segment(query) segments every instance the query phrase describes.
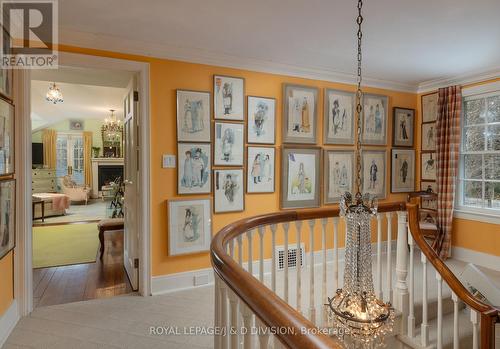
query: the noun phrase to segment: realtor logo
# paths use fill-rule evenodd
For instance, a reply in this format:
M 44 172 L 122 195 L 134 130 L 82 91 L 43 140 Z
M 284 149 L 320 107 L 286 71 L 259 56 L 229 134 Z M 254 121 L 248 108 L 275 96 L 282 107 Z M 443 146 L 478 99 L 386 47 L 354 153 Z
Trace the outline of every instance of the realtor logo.
M 0 68 L 20 69 L 57 68 L 57 60 L 58 28 L 57 23 L 58 17 L 57 4 L 57 0 L 29 1 L 1 0 L 2 42 Z

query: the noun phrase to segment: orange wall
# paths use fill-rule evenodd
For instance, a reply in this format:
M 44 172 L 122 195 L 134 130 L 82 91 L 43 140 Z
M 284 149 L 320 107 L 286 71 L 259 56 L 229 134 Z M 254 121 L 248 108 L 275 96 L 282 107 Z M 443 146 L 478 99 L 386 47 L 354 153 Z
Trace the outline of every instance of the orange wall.
M 0 317 L 4 314 L 11 304 L 14 298 L 13 285 L 13 254 L 14 253 L 10 252 L 0 260 Z

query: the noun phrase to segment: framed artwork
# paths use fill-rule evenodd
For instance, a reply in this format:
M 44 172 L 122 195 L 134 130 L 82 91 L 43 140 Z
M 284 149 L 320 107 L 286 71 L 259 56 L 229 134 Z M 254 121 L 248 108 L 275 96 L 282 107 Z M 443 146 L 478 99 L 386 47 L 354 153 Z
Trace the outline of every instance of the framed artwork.
M 214 118 L 216 119 L 244 121 L 244 79 L 242 78 L 218 75 L 214 75 Z
M 273 193 L 275 190 L 275 148 L 271 147 L 249 147 L 247 149 L 247 193 Z
M 9 99 L 12 99 L 13 81 L 13 69 L 0 69 L 0 94 L 1 94 Z M 3 48 L 7 48 L 7 52 L 3 52 L 5 56 L 11 54 L 10 43 L 10 34 L 6 29 L 2 27 L 3 32 L 2 40 L 3 38 Z
M 214 172 L 214 213 L 233 212 L 244 211 L 244 174 L 243 169 L 216 169 Z
M 338 203 L 342 195 L 347 191 L 352 193 L 354 186 L 354 176 L 355 170 L 354 151 L 348 150 L 324 150 L 323 158 L 324 164 L 323 168 L 324 172 L 323 200 L 325 204 Z
M 361 140 L 363 144 L 370 145 L 386 145 L 387 141 L 388 102 L 388 97 L 386 96 L 371 94 L 364 94 L 363 99 L 363 120 Z
M 317 147 L 302 148 L 288 147 L 282 148 L 282 164 L 281 193 L 281 208 L 295 208 L 320 207 L 320 184 L 321 162 L 321 149 Z
M 288 84 L 283 84 L 283 90 L 284 116 L 282 124 L 283 140 L 284 143 L 296 143 L 317 144 L 317 121 L 318 89 L 314 87 Z
M 210 198 L 205 199 L 181 200 L 177 199 L 168 201 L 169 238 L 168 240 L 169 254 L 171 256 L 208 251 L 210 247 L 211 239 L 212 222 L 211 217 L 211 207 Z
M 438 93 L 435 93 L 431 94 L 422 96 L 422 122 L 425 123 L 430 122 L 434 122 L 437 120 L 438 106 Z
M 244 124 L 216 122 L 215 125 L 214 165 L 227 166 L 243 166 L 244 140 Z
M 182 90 L 177 90 L 176 95 L 176 102 L 177 106 L 176 110 L 177 118 L 177 140 L 180 142 L 210 142 L 211 140 L 210 117 L 211 109 L 209 92 Z
M 211 193 L 211 145 L 202 143 L 178 143 L 178 194 L 190 194 Z
M 330 89 L 325 89 L 324 108 L 324 119 L 323 124 L 324 133 L 323 135 L 325 144 L 354 144 L 354 129 L 355 93 Z
M 426 181 L 435 181 L 436 179 L 436 170 L 437 164 L 436 157 L 436 153 L 422 153 L 421 156 L 421 180 Z
M 432 212 L 424 211 L 420 211 L 420 215 L 419 220 L 420 218 L 420 223 L 426 223 L 432 225 L 436 225 L 437 227 L 437 214 L 435 213 L 433 214 Z
M 14 173 L 14 109 L 13 105 L 6 101 L 0 98 L 0 175 L 5 175 Z
M 362 177 L 363 193 L 368 193 L 375 196 L 378 200 L 386 198 L 386 150 L 368 150 L 362 152 Z
M 391 156 L 391 192 L 396 193 L 400 193 L 415 192 L 415 151 L 412 149 L 392 149 Z
M 276 128 L 276 102 L 274 98 L 257 97 L 253 96 L 248 96 L 247 107 L 247 139 L 248 143 L 267 144 L 275 144 Z
M 421 204 L 422 208 L 427 209 L 437 210 L 437 200 L 422 198 L 421 200 Z M 420 190 L 422 191 L 426 191 L 430 189 L 435 193 L 437 193 L 437 184 L 436 182 L 426 181 L 421 181 Z
M 80 131 L 84 129 L 84 121 L 82 120 L 70 120 L 69 123 L 69 129 L 71 130 L 75 130 Z
M 437 193 L 437 183 L 433 181 L 421 181 L 420 188 L 421 191 L 426 191 L 430 189 L 435 193 Z
M 422 133 L 421 137 L 422 151 L 435 151 L 436 149 L 436 122 L 431 122 L 433 123 L 428 123 L 422 124 Z
M 393 110 L 393 146 L 398 147 L 414 147 L 414 136 L 415 114 L 415 110 L 411 109 L 395 107 Z
M 15 179 L 0 181 L 0 259 L 2 258 L 15 247 Z

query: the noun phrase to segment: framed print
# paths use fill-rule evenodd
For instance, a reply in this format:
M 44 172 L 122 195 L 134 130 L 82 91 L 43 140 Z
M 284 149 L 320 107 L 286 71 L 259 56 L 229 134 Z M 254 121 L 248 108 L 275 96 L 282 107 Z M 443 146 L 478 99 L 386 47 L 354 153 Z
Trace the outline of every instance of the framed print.
M 431 192 L 437 193 L 437 183 L 433 181 L 421 181 L 420 188 L 421 191 L 428 191 L 429 189 L 433 191 Z
M 176 90 L 176 96 L 177 134 L 177 138 L 178 142 L 211 142 L 211 128 L 210 117 L 211 109 L 209 92 L 182 90 Z
M 433 123 L 428 123 L 422 124 L 422 133 L 421 137 L 422 151 L 435 151 L 436 149 L 436 122 L 431 122 Z
M 275 148 L 271 147 L 249 147 L 247 149 L 247 193 L 273 193 L 275 190 Z
M 362 173 L 363 193 L 368 193 L 375 196 L 378 200 L 386 198 L 386 150 L 369 150 L 362 152 Z
M 168 201 L 168 211 L 169 231 L 168 248 L 170 256 L 208 251 L 210 247 L 211 239 L 212 222 L 211 217 L 211 207 L 210 198 L 204 199 L 182 200 L 177 199 Z
M 274 98 L 257 97 L 253 96 L 248 96 L 247 107 L 247 139 L 248 143 L 267 144 L 275 144 L 276 126 L 276 102 Z
M 227 166 L 243 166 L 244 140 L 244 124 L 230 123 L 216 122 L 215 125 L 214 165 Z
M 431 94 L 422 96 L 422 122 L 425 123 L 430 122 L 434 122 L 437 120 L 438 104 L 438 93 L 433 93 L 435 94 Z
M 318 89 L 314 87 L 304 86 L 298 85 L 284 84 L 283 91 L 284 115 L 282 123 L 283 143 L 296 143 L 317 144 L 317 113 Z
M 393 135 L 392 140 L 393 146 L 398 147 L 414 147 L 414 136 L 415 114 L 415 110 L 411 109 L 395 107 L 393 110 Z
M 303 148 L 287 147 L 282 148 L 282 164 L 281 193 L 281 208 L 297 208 L 316 207 L 320 206 L 320 195 L 321 149 L 316 147 Z
M 391 192 L 396 193 L 400 193 L 415 192 L 415 151 L 407 149 L 392 149 L 391 156 Z
M 14 107 L 8 102 L 0 98 L 0 175 L 5 175 L 14 173 Z
M 235 77 L 224 76 L 218 75 L 214 75 L 214 119 L 232 120 L 243 121 L 244 119 L 244 79 Z
M 437 213 L 434 213 L 426 211 L 420 211 L 420 223 L 426 223 L 432 225 L 437 226 Z
M 11 100 L 12 100 L 13 80 L 13 69 L 0 69 L 0 94 L 1 94 Z M 2 34 L 3 46 L 6 50 L 2 52 L 6 56 L 11 54 L 11 44 L 10 42 L 11 38 L 9 32 L 2 26 L 3 33 Z
M 387 131 L 388 109 L 388 97 L 386 96 L 371 94 L 364 94 L 363 99 L 363 120 L 361 140 L 363 144 L 370 145 L 386 145 L 387 141 Z
M 214 213 L 233 212 L 244 211 L 244 180 L 243 178 L 244 174 L 243 169 L 216 169 L 214 172 Z
M 421 180 L 435 181 L 436 179 L 436 153 L 422 153 L 421 156 Z
M 15 247 L 15 179 L 0 181 L 0 259 L 2 258 Z
M 324 111 L 323 115 L 324 119 L 323 124 L 324 136 L 323 134 L 325 144 L 354 144 L 354 115 L 355 93 L 330 89 L 325 89 L 324 107 Z
M 354 151 L 348 150 L 324 150 L 323 158 L 324 164 L 324 173 L 323 200 L 325 204 L 338 203 L 342 195 L 347 191 L 352 193 L 354 186 L 354 176 L 355 170 Z
M 211 193 L 211 148 L 210 144 L 198 143 L 178 143 L 178 194 L 190 194 Z
M 70 125 L 69 126 L 70 130 L 75 130 L 80 131 L 84 129 L 84 121 L 82 120 L 71 120 L 69 121 Z

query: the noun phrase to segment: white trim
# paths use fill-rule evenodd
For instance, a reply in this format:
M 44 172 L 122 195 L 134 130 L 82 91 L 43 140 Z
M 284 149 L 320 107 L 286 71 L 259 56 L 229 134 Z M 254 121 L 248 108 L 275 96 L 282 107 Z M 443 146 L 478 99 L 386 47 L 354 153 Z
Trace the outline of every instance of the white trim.
M 476 221 L 485 223 L 496 224 L 500 225 L 500 212 L 496 214 L 491 213 L 479 212 L 468 210 L 464 207 L 460 207 L 460 209 L 454 209 L 454 218 L 458 218 L 463 219 Z
M 7 339 L 19 320 L 20 319 L 17 301 L 14 300 L 4 314 L 0 318 L 0 349 L 4 345 Z
M 474 86 L 462 89 L 462 97 L 467 97 L 475 95 L 490 93 L 495 92 L 499 92 L 500 90 L 500 81 L 497 81 L 489 83 Z
M 496 271 L 500 271 L 500 256 L 496 256 L 460 247 L 452 247 L 452 258 L 466 262 L 475 264 Z
M 218 52 L 192 48 L 188 48 L 127 39 L 109 35 L 86 33 L 72 30 L 64 27 L 60 32 L 59 43 L 73 46 L 146 56 L 195 63 L 253 71 L 334 82 L 354 85 L 357 81 L 355 74 L 336 71 L 322 67 L 309 67 L 286 64 L 271 61 L 256 59 Z M 363 86 L 416 93 L 418 85 L 367 77 L 363 76 Z
M 440 88 L 449 86 L 454 85 L 464 85 L 476 83 L 486 81 L 500 77 L 500 67 L 493 68 L 473 73 L 468 73 L 449 78 L 443 78 L 426 81 L 418 84 L 418 88 L 416 92 L 420 94 L 435 91 Z

